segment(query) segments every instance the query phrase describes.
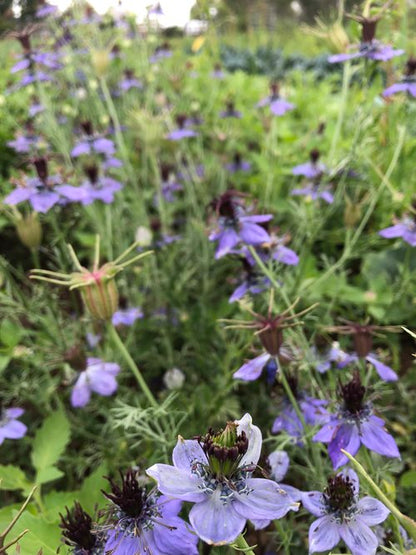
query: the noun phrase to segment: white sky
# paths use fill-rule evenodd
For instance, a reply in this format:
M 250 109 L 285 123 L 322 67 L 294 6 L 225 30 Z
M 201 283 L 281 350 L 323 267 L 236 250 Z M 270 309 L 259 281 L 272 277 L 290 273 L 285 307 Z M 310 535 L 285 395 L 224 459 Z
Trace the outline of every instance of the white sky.
M 165 15 L 157 17 L 159 22 L 162 26 L 176 26 L 183 27 L 189 21 L 191 8 L 195 4 L 195 0 L 160 0 L 160 4 Z M 116 12 L 126 12 L 136 14 L 139 20 L 143 19 L 147 13 L 146 8 L 155 3 L 150 0 L 88 0 L 90 4 L 98 13 L 102 14 L 112 9 Z M 72 0 L 50 0 L 51 4 L 57 5 L 60 9 L 65 10 L 72 2 Z

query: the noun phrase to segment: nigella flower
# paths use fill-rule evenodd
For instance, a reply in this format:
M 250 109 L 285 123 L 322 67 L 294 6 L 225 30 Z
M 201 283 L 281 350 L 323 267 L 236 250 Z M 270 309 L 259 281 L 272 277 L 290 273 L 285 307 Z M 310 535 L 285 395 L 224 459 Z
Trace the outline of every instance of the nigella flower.
M 148 9 L 148 15 L 152 15 L 163 16 L 164 14 L 163 10 L 160 4 L 160 2 L 158 2 L 156 3 Z
M 95 200 L 99 200 L 106 204 L 112 203 L 114 199 L 114 194 L 122 189 L 122 184 L 114 179 L 104 175 L 100 175 L 98 166 L 94 164 L 83 167 L 87 178 L 80 186 L 62 185 L 57 188 L 60 194 L 71 202 L 79 202 L 85 205 L 92 204 Z
M 413 247 L 416 247 L 416 220 L 413 216 L 405 215 L 401 218 L 403 219 L 398 220 L 396 224 L 392 226 L 379 231 L 379 235 L 384 238 L 395 238 L 400 237 L 407 243 Z
M 371 527 L 385 521 L 390 511 L 378 500 L 369 496 L 359 499 L 359 480 L 354 470 L 348 470 L 340 473 L 328 479 L 328 484 L 323 493 L 316 491 L 302 493 L 302 503 L 305 509 L 318 518 L 311 526 L 309 532 L 309 553 L 324 552 L 332 550 L 342 539 L 353 555 L 375 555 L 378 545 L 378 540 Z
M 233 161 L 230 163 L 225 164 L 225 168 L 231 173 L 235 173 L 240 171 L 242 172 L 246 172 L 250 171 L 251 167 L 251 163 L 242 159 L 240 152 L 236 152 L 233 157 Z
M 29 115 L 30 117 L 34 117 L 45 110 L 45 108 L 37 97 L 33 97 L 31 101 L 31 103 L 29 107 Z
M 270 287 L 270 280 L 255 268 L 255 262 L 248 259 L 248 257 L 242 257 L 241 260 L 243 267 L 244 276 L 243 280 L 237 288 L 233 292 L 229 299 L 229 303 L 232 303 L 244 297 L 247 293 L 256 294 L 262 293 Z
M 24 410 L 20 408 L 13 407 L 5 409 L 0 408 L 0 446 L 4 441 L 6 439 L 20 439 L 26 435 L 27 429 L 26 425 L 25 425 L 17 419 L 24 414 Z
M 173 130 L 167 135 L 166 139 L 173 141 L 177 141 L 186 138 L 198 136 L 198 133 L 193 130 L 186 127 L 187 123 L 187 116 L 184 114 L 180 114 L 176 116 L 176 121 L 178 128 Z
M 220 64 L 215 64 L 214 69 L 211 73 L 211 76 L 212 78 L 222 80 L 225 76 L 225 74 L 223 70 L 222 69 Z
M 256 107 L 262 107 L 269 106 L 271 111 L 273 115 L 280 116 L 284 115 L 285 113 L 294 109 L 295 105 L 281 98 L 279 92 L 279 84 L 274 82 L 270 86 L 270 94 L 268 97 L 264 98 L 257 103 Z
M 59 175 L 49 176 L 48 173 L 47 159 L 44 157 L 33 159 L 34 165 L 37 173 L 37 177 L 31 178 L 27 178 L 23 181 L 17 183 L 17 187 L 4 199 L 4 203 L 12 206 L 28 200 L 35 211 L 43 213 L 47 212 L 56 204 L 61 200 L 58 185 L 63 183 Z
M 383 96 L 386 97 L 390 96 L 399 92 L 408 92 L 411 96 L 416 97 L 416 58 L 410 57 L 406 63 L 406 68 L 405 73 L 403 77 L 400 82 L 392 85 L 383 91 Z
M 233 101 L 227 101 L 226 104 L 226 108 L 225 110 L 220 112 L 220 117 L 223 118 L 235 118 L 239 119 L 242 117 L 242 113 L 239 111 L 235 109 L 235 106 Z
M 320 154 L 319 150 L 313 149 L 310 153 L 310 161 L 296 166 L 292 170 L 292 174 L 297 176 L 300 175 L 313 180 L 320 179 L 328 170 L 327 166 L 323 163 L 319 162 Z
M 93 529 L 93 523 L 91 517 L 83 509 L 80 504 L 76 501 L 73 508 L 70 511 L 66 506 L 66 516 L 59 513 L 61 520 L 60 527 L 62 530 L 62 540 L 64 544 L 70 547 L 70 552 L 74 555 L 104 555 L 105 534 L 97 532 Z
M 16 152 L 21 153 L 27 153 L 34 152 L 38 148 L 40 141 L 40 137 L 29 131 L 28 135 L 24 135 L 20 133 L 15 136 L 15 139 L 6 143 L 11 148 L 13 148 Z
M 231 321 L 236 327 L 240 327 L 256 329 L 256 336 L 258 336 L 265 350 L 264 353 L 247 362 L 234 373 L 232 377 L 247 381 L 252 381 L 258 379 L 264 370 L 266 370 L 268 383 L 273 383 L 279 368 L 280 362 L 285 362 L 291 359 L 291 355 L 284 346 L 283 330 L 289 327 L 293 327 L 300 324 L 290 321 L 295 318 L 304 314 L 310 309 L 307 309 L 297 314 L 289 314 L 293 307 L 293 304 L 289 309 L 273 317 L 270 305 L 266 316 L 254 313 L 256 318 L 253 322 L 237 321 Z
M 86 367 L 81 372 L 76 382 L 71 394 L 71 405 L 74 407 L 84 407 L 89 403 L 92 391 L 103 396 L 111 396 L 117 389 L 118 385 L 116 380 L 116 376 L 120 371 L 119 365 L 115 363 L 105 363 L 101 359 L 89 357 L 86 361 Z
M 339 369 L 351 362 L 351 356 L 341 349 L 338 342 L 334 341 L 329 347 L 322 351 L 315 346 L 312 346 L 310 350 L 310 361 L 319 373 L 325 373 L 331 369 L 332 363 L 336 363 Z
M 188 516 L 197 535 L 205 542 L 216 545 L 223 545 L 232 542 L 243 531 L 247 520 L 272 520 L 282 518 L 289 510 L 298 510 L 298 505 L 273 481 L 260 478 L 251 478 L 260 456 L 262 441 L 261 429 L 253 425 L 250 414 L 245 414 L 242 419 L 227 423 L 225 429 L 215 433 L 212 429 L 205 435 L 193 440 L 185 440 L 180 436 L 173 452 L 173 466 L 157 463 L 147 470 L 147 474 L 155 479 L 161 492 L 171 497 L 195 503 Z
M 328 421 L 314 437 L 313 441 L 328 443 L 328 452 L 335 470 L 347 463 L 349 459 L 341 452 L 342 448 L 355 457 L 362 443 L 368 449 L 385 456 L 395 458 L 400 456 L 395 440 L 384 428 L 384 421 L 374 414 L 374 410 L 370 401 L 365 402 L 366 389 L 361 382 L 359 373 L 355 372 L 353 379 L 349 382 L 340 386 L 339 391 L 341 402 L 335 414 L 331 414 Z
M 112 317 L 112 322 L 114 326 L 118 326 L 122 325 L 127 326 L 132 326 L 136 320 L 143 317 L 143 313 L 140 307 L 130 307 L 132 308 L 121 309 L 115 312 Z
M 140 484 L 136 472 L 132 469 L 128 469 L 124 474 L 120 472 L 122 482 L 121 487 L 110 478 L 111 493 L 102 492 L 112 503 L 109 512 L 109 521 L 107 527 L 107 541 L 105 545 L 105 553 L 111 553 L 111 555 L 137 555 L 141 554 L 158 555 L 197 555 L 197 548 L 198 538 L 192 531 L 187 523 L 178 516 L 182 503 L 152 491 L 148 492 L 144 486 Z
M 323 187 L 311 183 L 302 188 L 297 188 L 292 190 L 290 194 L 294 196 L 305 196 L 312 200 L 322 199 L 329 204 L 333 203 L 334 199 L 333 195 L 329 187 Z
M 119 83 L 119 87 L 122 92 L 126 92 L 133 88 L 139 89 L 143 89 L 143 83 L 136 78 L 133 70 L 129 69 L 124 69 L 124 75 L 123 79 Z
M 341 357 L 337 362 L 338 368 L 343 368 L 349 364 L 355 362 L 359 359 L 365 360 L 374 367 L 381 379 L 388 382 L 398 380 L 397 374 L 389 367 L 381 362 L 375 353 L 371 352 L 373 344 L 373 337 L 379 329 L 392 332 L 398 331 L 396 327 L 369 325 L 359 324 L 345 320 L 345 325 L 337 326 L 333 326 L 327 329 L 343 334 L 352 335 L 356 354 L 347 354 Z
M 166 42 L 156 48 L 153 55 L 149 58 L 150 63 L 155 63 L 162 60 L 162 59 L 169 58 L 172 56 L 172 52 L 168 43 Z
M 246 215 L 243 206 L 235 199 L 242 194 L 232 190 L 228 190 L 210 204 L 215 210 L 219 217 L 217 230 L 210 234 L 209 239 L 212 241 L 218 241 L 218 246 L 216 251 L 215 258 L 217 259 L 231 252 L 240 242 L 252 245 L 256 245 L 268 242 L 270 237 L 266 230 L 258 224 L 270 221 L 273 215 Z
M 324 400 L 313 398 L 302 391 L 298 390 L 298 382 L 296 377 L 292 375 L 287 378 L 288 383 L 302 413 L 306 424 L 312 426 L 319 424 L 324 424 L 328 419 L 329 415 L 325 408 L 329 402 Z M 287 432 L 288 435 L 295 439 L 298 445 L 303 445 L 302 438 L 304 434 L 304 427 L 302 422 L 289 399 L 285 398 L 283 402 L 283 407 L 279 415 L 275 420 L 272 427 L 272 433 L 276 434 L 283 431 Z
M 376 27 L 381 15 L 370 18 L 358 16 L 349 16 L 362 25 L 362 37 L 361 42 L 357 51 L 353 53 L 338 54 L 329 57 L 328 60 L 331 63 L 343 62 L 349 60 L 359 58 L 365 58 L 377 61 L 387 61 L 396 56 L 403 54 L 404 50 L 396 50 L 388 45 L 384 45 L 375 39 Z
M 53 5 L 48 3 L 43 0 L 39 1 L 39 7 L 37 8 L 36 15 L 37 18 L 45 18 L 51 15 L 57 14 L 58 8 L 56 5 Z
M 71 152 L 71 156 L 75 158 L 82 155 L 99 154 L 103 154 L 106 156 L 112 156 L 115 151 L 115 147 L 113 141 L 96 134 L 94 135 L 92 123 L 89 121 L 84 121 L 80 123 L 84 136 L 75 146 Z

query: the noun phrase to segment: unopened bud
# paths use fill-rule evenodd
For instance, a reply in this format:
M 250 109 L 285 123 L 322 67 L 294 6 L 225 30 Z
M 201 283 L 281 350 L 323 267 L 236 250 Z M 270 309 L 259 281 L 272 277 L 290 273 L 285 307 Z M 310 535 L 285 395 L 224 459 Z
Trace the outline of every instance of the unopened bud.
M 163 377 L 163 382 L 167 389 L 172 390 L 177 389 L 181 389 L 183 385 L 185 380 L 185 376 L 183 372 L 178 368 L 173 368 L 168 370 L 167 370 Z
M 42 228 L 36 212 L 31 212 L 31 213 L 17 220 L 16 224 L 16 228 L 19 238 L 24 245 L 30 249 L 36 249 L 40 246 L 42 238 Z
M 136 231 L 135 236 L 135 240 L 138 244 L 141 247 L 145 247 L 150 245 L 152 241 L 152 233 L 150 229 L 144 226 L 139 226 Z
M 92 64 L 96 74 L 99 77 L 103 77 L 107 72 L 110 62 L 110 58 L 108 50 L 93 50 L 91 54 Z
M 345 200 L 344 218 L 344 222 L 346 227 L 351 229 L 354 228 L 359 221 L 361 217 L 361 207 L 359 203 L 353 203 L 347 196 Z

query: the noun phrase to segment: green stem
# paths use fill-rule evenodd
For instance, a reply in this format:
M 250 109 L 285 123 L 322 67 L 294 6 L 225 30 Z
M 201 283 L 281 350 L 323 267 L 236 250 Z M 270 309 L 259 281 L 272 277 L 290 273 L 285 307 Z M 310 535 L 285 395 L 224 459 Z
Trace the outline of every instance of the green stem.
M 349 459 L 360 476 L 364 478 L 377 497 L 390 511 L 410 535 L 412 539 L 416 541 L 416 522 L 402 513 L 400 511 L 394 504 L 382 491 L 376 483 L 372 479 L 361 464 L 349 453 L 342 449 L 341 450 Z
M 241 533 L 236 539 L 233 545 L 236 551 L 242 551 L 247 555 L 255 555 L 255 553 L 251 547 L 249 546 L 244 537 Z
M 126 362 L 129 367 L 133 373 L 142 391 L 147 398 L 151 406 L 157 409 L 158 404 L 152 393 L 148 387 L 139 369 L 123 343 L 116 329 L 111 322 L 109 324 L 108 329 L 111 336 L 113 340 Z

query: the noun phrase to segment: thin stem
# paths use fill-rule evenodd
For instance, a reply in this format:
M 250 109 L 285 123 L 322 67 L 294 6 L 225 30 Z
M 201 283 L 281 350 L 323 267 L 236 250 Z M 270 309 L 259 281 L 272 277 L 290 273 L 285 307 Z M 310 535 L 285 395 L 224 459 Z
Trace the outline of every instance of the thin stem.
M 108 328 L 110 334 L 113 340 L 126 362 L 129 367 L 133 373 L 141 389 L 147 398 L 151 406 L 157 409 L 158 404 L 152 393 L 148 387 L 139 369 L 131 356 L 127 350 L 118 333 L 116 329 L 111 322 L 109 323 Z
M 241 551 L 248 555 L 255 555 L 255 553 L 251 547 L 249 546 L 244 537 L 241 533 L 236 539 L 233 545 L 234 549 L 237 551 Z

